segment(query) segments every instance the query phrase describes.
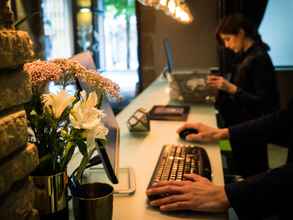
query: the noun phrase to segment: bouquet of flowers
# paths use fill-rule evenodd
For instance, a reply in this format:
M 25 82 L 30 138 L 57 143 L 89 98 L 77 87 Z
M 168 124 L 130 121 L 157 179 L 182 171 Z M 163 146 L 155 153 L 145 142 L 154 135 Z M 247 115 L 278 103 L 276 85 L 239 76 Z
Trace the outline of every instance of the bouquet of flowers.
M 33 96 L 30 103 L 27 103 L 26 108 L 29 123 L 32 133 L 30 141 L 36 144 L 38 148 L 40 160 L 40 164 L 35 173 L 46 175 L 50 175 L 65 171 L 68 163 L 77 147 L 83 156 L 77 171 L 76 176 L 80 179 L 83 171 L 87 165 L 95 150 L 95 146 L 97 139 L 99 144 L 105 144 L 108 131 L 102 121 L 104 114 L 100 107 L 102 99 L 104 95 L 108 95 L 119 98 L 119 89 L 118 85 L 100 75 L 98 72 L 86 69 L 77 62 L 64 59 L 57 59 L 50 61 L 42 61 L 38 60 L 24 65 L 24 70 L 29 74 L 32 84 Z M 79 88 L 79 82 L 85 83 L 89 87 L 92 92 L 88 94 L 80 89 L 75 92 L 75 94 L 70 94 L 65 88 L 69 85 L 76 82 Z M 63 88 L 56 93 L 48 93 L 47 87 L 50 82 L 54 82 Z

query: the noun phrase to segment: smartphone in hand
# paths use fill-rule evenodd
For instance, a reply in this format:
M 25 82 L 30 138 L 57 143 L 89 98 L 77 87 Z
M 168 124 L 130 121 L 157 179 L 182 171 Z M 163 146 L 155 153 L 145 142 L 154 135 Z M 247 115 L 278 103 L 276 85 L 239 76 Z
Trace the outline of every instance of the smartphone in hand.
M 219 67 L 212 67 L 210 68 L 209 69 L 209 75 L 223 76 L 222 75 L 220 72 L 220 71 Z

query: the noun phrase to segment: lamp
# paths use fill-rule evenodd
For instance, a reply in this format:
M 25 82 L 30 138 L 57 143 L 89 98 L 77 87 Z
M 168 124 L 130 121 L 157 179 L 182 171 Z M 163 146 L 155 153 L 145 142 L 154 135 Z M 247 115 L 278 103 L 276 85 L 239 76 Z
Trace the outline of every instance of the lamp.
M 159 4 L 160 0 L 138 0 L 140 3 L 146 6 L 152 6 L 153 7 Z M 166 1 L 168 0 L 164 0 Z
M 93 14 L 91 9 L 92 5 L 91 4 L 91 0 L 76 0 L 77 11 L 76 12 L 77 32 L 77 43 L 81 51 L 85 51 L 89 49 L 93 43 L 92 35 L 93 27 Z
M 155 7 L 153 8 L 159 9 L 163 11 L 168 15 L 172 17 L 178 21 L 182 23 L 186 23 L 187 24 L 192 22 L 193 21 L 193 17 L 189 8 L 185 2 L 184 0 L 138 0 L 140 3 L 146 6 Z

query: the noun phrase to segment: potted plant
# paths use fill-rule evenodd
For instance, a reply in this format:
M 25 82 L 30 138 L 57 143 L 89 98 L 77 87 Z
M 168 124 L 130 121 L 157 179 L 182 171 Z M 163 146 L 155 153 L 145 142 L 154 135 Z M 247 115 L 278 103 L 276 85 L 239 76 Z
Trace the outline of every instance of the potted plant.
M 96 139 L 102 145 L 106 143 L 107 128 L 103 124 L 102 119 L 104 114 L 100 107 L 103 96 L 107 95 L 118 97 L 119 87 L 110 80 L 103 77 L 95 71 L 86 69 L 78 63 L 74 61 L 63 59 L 58 59 L 50 61 L 42 61 L 38 60 L 24 65 L 24 70 L 29 74 L 32 84 L 33 96 L 30 103 L 27 103 L 26 108 L 28 120 L 32 135 L 30 139 L 38 148 L 40 160 L 40 164 L 34 172 L 33 177 L 35 184 L 39 190 L 36 197 L 41 200 L 36 202 L 40 212 L 44 216 L 61 213 L 67 208 L 67 200 L 66 196 L 67 188 L 67 177 L 66 168 L 74 153 L 77 148 L 82 153 L 83 157 L 76 173 L 77 180 L 80 181 L 83 171 L 86 167 L 94 152 Z M 73 94 L 66 91 L 66 87 L 75 82 L 81 82 L 86 84 L 93 90 L 89 94 L 79 89 Z M 53 82 L 62 88 L 55 93 L 48 92 L 48 85 Z

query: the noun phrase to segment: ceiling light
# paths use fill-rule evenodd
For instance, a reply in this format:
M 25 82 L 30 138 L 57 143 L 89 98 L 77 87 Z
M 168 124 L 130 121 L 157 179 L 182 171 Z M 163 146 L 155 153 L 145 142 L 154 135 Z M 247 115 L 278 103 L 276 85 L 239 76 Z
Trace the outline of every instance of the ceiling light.
M 137 1 L 146 6 L 153 6 L 153 7 L 158 5 L 160 2 L 160 0 L 139 0 Z M 164 0 L 166 1 L 168 0 Z
M 186 3 L 185 3 L 181 1 L 180 1 L 176 8 L 175 13 L 175 19 L 176 19 L 183 23 L 191 23 L 193 21 L 193 17 L 189 8 Z
M 168 15 L 172 17 L 178 21 L 182 23 L 190 23 L 193 21 L 193 17 L 189 8 L 187 5 L 184 0 L 138 0 L 140 3 L 146 6 L 150 6 L 163 11 Z
M 176 7 L 177 9 L 176 1 L 174 0 L 169 0 L 168 3 L 168 10 L 167 14 L 171 13 L 169 14 L 173 15 L 175 14 Z

